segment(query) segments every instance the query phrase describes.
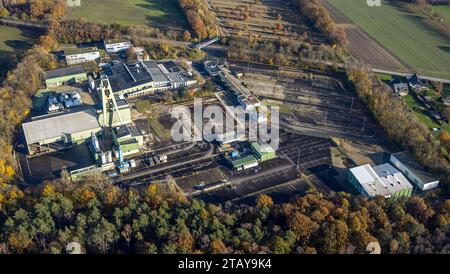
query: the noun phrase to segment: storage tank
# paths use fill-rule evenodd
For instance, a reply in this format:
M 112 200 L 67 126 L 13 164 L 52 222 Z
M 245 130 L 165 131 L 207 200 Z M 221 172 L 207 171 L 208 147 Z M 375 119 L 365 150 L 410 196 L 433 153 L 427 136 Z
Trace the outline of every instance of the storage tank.
M 93 92 L 95 89 L 95 82 L 92 76 L 90 75 L 88 77 L 89 87 Z
M 136 163 L 135 160 L 130 160 L 129 163 L 131 168 L 135 168 L 136 167 Z
M 113 161 L 112 152 L 113 151 L 108 151 L 107 154 L 107 160 L 109 163 Z
M 105 153 L 101 152 L 100 153 L 101 164 L 106 164 L 106 159 L 107 161 Z
M 91 133 L 92 144 L 94 148 L 95 151 L 98 152 L 100 151 L 100 147 L 98 139 L 95 134 L 96 133 Z

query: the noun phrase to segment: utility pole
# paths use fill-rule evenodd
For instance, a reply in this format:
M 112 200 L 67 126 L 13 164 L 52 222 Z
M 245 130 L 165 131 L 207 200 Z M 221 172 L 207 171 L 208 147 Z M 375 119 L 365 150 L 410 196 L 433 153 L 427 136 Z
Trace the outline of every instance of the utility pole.
M 299 161 L 300 153 L 300 149 L 298 150 L 297 163 L 296 168 L 299 169 Z
M 327 112 L 329 111 L 326 111 L 325 114 L 325 116 L 323 125 L 325 126 L 326 124 L 327 116 Z
M 353 105 L 354 103 L 354 96 L 352 99 L 350 110 L 350 114 L 351 114 Z
M 364 131 L 366 120 L 367 117 L 364 117 L 362 129 L 362 132 L 364 132 Z

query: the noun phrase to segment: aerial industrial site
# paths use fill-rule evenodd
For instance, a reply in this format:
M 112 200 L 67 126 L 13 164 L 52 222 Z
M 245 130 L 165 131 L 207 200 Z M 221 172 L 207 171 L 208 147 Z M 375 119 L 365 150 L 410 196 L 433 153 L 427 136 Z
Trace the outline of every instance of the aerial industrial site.
M 412 254 L 450 253 L 450 27 L 448 3 L 444 0 L 399 1 L 389 0 L 90 0 L 0 0 L 0 254 L 192 254 L 204 254 L 194 259 L 172 257 L 167 265 L 176 270 L 194 269 L 204 271 L 221 268 L 214 260 L 201 260 L 211 254 L 264 255 L 268 261 L 255 263 L 254 269 L 275 268 L 285 264 L 267 255 L 274 254 Z M 237 267 L 249 270 L 248 262 Z

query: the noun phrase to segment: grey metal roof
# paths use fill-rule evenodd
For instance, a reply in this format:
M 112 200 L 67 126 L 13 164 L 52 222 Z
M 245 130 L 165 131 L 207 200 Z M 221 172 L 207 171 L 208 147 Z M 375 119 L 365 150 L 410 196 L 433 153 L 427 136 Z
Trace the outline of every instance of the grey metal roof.
M 84 68 L 81 66 L 69 66 L 71 67 L 67 67 L 58 69 L 50 70 L 45 72 L 45 79 L 51 79 L 56 78 L 73 75 L 80 74 L 85 72 Z
M 164 84 L 183 82 L 194 79 L 190 76 L 173 61 L 158 63 L 152 59 L 148 61 L 143 61 L 125 64 L 117 64 L 103 70 L 108 77 L 113 92 L 117 92 L 146 84 L 151 84 L 166 85 Z
M 411 154 L 405 151 L 404 152 L 400 152 L 392 154 L 391 156 L 393 156 L 405 166 L 416 176 L 421 180 L 424 184 L 437 181 L 437 179 L 430 173 L 426 171 L 424 167 L 415 160 Z
M 152 60 L 148 61 L 143 62 L 151 75 L 153 79 L 153 81 L 158 82 L 165 82 L 169 81 L 169 80 L 162 69 L 161 68 L 156 61 Z
M 23 130 L 27 145 L 40 142 L 40 141 L 61 136 L 65 134 L 71 134 L 100 127 L 96 114 L 91 108 L 87 110 L 65 113 L 61 115 L 53 116 L 46 118 L 36 120 L 22 124 Z
M 350 171 L 357 179 L 368 195 L 372 197 L 379 195 L 382 196 L 387 197 L 399 191 L 406 189 L 412 189 L 413 187 L 400 171 L 396 169 L 390 164 L 386 163 L 378 166 L 372 167 L 368 164 L 356 167 L 350 169 Z

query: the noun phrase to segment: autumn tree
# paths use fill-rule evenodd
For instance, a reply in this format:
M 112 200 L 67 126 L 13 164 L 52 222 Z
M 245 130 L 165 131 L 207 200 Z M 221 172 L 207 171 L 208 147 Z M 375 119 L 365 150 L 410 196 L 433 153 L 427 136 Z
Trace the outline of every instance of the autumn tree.
M 189 31 L 185 30 L 183 33 L 182 40 L 187 42 L 188 41 L 192 40 L 191 39 L 191 35 Z
M 262 194 L 257 197 L 256 202 L 257 206 L 262 207 L 269 207 L 273 205 L 273 202 L 271 197 L 265 194 Z

